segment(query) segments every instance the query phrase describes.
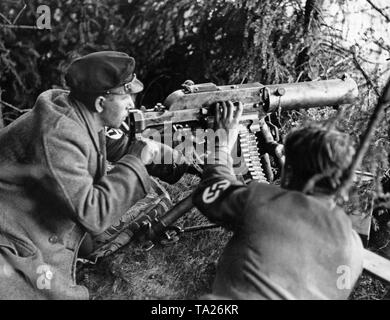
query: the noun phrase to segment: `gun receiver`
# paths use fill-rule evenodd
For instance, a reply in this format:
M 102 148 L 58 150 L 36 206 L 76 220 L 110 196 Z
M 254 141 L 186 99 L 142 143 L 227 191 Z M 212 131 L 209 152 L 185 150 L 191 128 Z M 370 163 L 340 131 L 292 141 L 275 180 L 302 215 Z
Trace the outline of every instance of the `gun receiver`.
M 140 133 L 147 128 L 164 125 L 164 123 L 181 124 L 188 124 L 203 121 L 209 116 L 208 107 L 218 101 L 242 102 L 244 107 L 242 122 L 264 118 L 267 114 L 275 111 L 279 108 L 283 110 L 329 106 L 337 106 L 354 102 L 358 94 L 357 83 L 345 75 L 342 79 L 338 79 L 287 84 L 265 85 L 254 83 L 235 85 L 217 86 L 211 83 L 184 85 L 184 89 L 173 92 L 166 98 L 162 106 L 158 106 L 151 110 L 132 113 L 134 133 Z

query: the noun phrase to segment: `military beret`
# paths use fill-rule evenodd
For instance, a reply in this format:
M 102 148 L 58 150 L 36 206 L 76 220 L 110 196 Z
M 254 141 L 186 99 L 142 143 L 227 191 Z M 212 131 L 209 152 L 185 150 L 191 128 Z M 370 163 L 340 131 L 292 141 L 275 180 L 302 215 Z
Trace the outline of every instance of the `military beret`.
M 92 53 L 76 59 L 71 64 L 66 72 L 65 79 L 67 84 L 73 92 L 92 94 L 101 93 L 108 93 L 112 89 L 122 87 L 125 92 L 132 93 L 136 93 L 143 90 L 143 84 L 136 77 L 134 73 L 135 66 L 135 62 L 134 58 L 122 52 L 112 51 L 102 51 Z

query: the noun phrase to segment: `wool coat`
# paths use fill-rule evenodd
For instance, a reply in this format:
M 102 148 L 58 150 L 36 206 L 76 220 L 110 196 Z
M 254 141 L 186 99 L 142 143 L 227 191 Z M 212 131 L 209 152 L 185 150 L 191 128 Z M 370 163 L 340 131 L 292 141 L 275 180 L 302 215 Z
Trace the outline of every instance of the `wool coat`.
M 212 294 L 204 297 L 210 299 L 347 299 L 362 271 L 363 259 L 363 247 L 359 236 L 352 228 L 352 222 L 342 209 L 336 205 L 331 197 L 323 195 L 310 195 L 297 191 L 284 189 L 279 186 L 255 182 L 246 185 L 238 181 L 233 173 L 231 164 L 232 158 L 220 150 L 220 157 L 216 163 L 205 167 L 203 179 L 194 195 L 193 200 L 198 209 L 211 220 L 233 231 L 233 236 L 225 247 L 218 264 L 216 277 L 213 286 Z
M 47 194 L 36 195 L 26 188 L 26 184 L 11 180 L 0 180 L 0 299 L 88 299 L 88 289 L 76 284 L 75 274 L 77 254 L 81 242 L 86 232 L 93 234 L 100 234 L 119 219 L 122 214 L 148 193 L 151 184 L 148 172 L 140 159 L 124 152 L 125 148 L 116 146 L 112 150 L 106 144 L 103 128 L 98 127 L 97 114 L 90 111 L 82 104 L 70 98 L 68 91 L 55 89 L 43 92 L 38 98 L 32 110 L 28 112 L 0 131 L 0 165 L 3 169 L 12 164 L 37 165 L 45 168 L 52 183 L 51 187 L 52 195 Z M 117 160 L 114 168 L 106 174 L 106 160 L 111 158 Z

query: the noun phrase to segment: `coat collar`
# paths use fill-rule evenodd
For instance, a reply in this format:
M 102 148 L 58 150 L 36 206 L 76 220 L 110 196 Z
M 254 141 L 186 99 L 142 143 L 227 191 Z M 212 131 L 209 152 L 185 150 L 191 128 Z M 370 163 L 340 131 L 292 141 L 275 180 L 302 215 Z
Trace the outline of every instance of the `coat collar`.
M 99 134 L 104 134 L 104 128 L 99 125 L 100 120 L 99 122 L 98 114 L 90 111 L 87 108 L 84 104 L 75 99 L 71 98 L 70 99 L 72 103 L 75 107 L 76 113 L 82 118 L 85 123 L 89 133 L 96 148 L 100 153 L 101 149 L 101 143 L 99 138 Z

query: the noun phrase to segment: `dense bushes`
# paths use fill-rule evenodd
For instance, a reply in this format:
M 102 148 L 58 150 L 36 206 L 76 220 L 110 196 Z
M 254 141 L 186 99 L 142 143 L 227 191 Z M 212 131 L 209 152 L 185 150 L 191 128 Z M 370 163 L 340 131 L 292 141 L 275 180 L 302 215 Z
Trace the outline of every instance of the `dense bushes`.
M 23 11 L 22 0 L 7 0 L 0 3 L 0 18 L 4 24 L 18 16 L 17 23 L 20 27 L 3 26 L 0 30 L 0 86 L 2 90 L 3 109 L 5 125 L 20 115 L 12 105 L 20 109 L 31 108 L 38 94 L 47 89 L 58 86 L 64 87 L 63 74 L 66 67 L 74 57 L 98 50 L 117 50 L 126 52 L 135 57 L 137 62 L 136 71 L 146 86 L 138 102 L 149 107 L 161 101 L 188 78 L 198 82 L 212 82 L 219 84 L 259 81 L 265 84 L 271 83 L 290 82 L 336 77 L 347 71 L 359 82 L 362 95 L 357 109 L 350 106 L 338 125 L 357 138 L 364 127 L 376 98 L 375 94 L 359 66 L 360 60 L 358 48 L 343 48 L 332 26 L 326 26 L 321 15 L 321 8 L 325 0 L 294 1 L 290 0 L 176 0 L 65 0 L 30 0 Z M 376 131 L 376 138 L 364 163 L 364 168 L 373 172 L 378 168 L 383 171 L 387 166 L 387 153 L 383 151 L 388 149 L 387 131 L 382 127 Z M 285 125 L 287 129 L 303 122 L 307 119 L 326 119 L 335 114 L 331 110 L 287 114 Z M 37 7 L 42 4 L 50 5 L 51 13 L 51 30 L 41 30 L 22 27 L 35 25 L 37 18 Z M 368 75 L 377 80 L 379 69 Z
M 76 56 L 99 50 L 116 50 L 123 51 L 135 57 L 137 75 L 145 84 L 145 90 L 139 98 L 139 103 L 150 107 L 161 101 L 188 78 L 198 83 L 211 81 L 219 85 L 225 84 L 257 81 L 265 84 L 311 80 L 337 77 L 346 72 L 352 75 L 359 83 L 362 98 L 356 106 L 348 106 L 337 125 L 357 138 L 365 127 L 377 97 L 373 87 L 380 88 L 383 83 L 376 83 L 381 71 L 377 69 L 370 70 L 368 77 L 361 65 L 365 61 L 359 57 L 359 45 L 353 48 L 343 47 L 333 25 L 327 26 L 321 16 L 321 8 L 325 0 L 127 0 L 30 0 L 24 9 L 22 0 L 1 0 L 0 5 L 0 21 L 4 24 L 0 29 L 0 86 L 2 90 L 0 108 L 0 128 L 2 112 L 6 125 L 22 113 L 18 110 L 31 108 L 38 94 L 51 87 L 64 87 L 63 74 L 70 61 Z M 363 169 L 380 175 L 387 167 L 388 133 L 387 124 L 377 128 L 373 142 L 363 164 Z M 377 192 L 378 182 L 377 178 L 373 183 L 360 189 L 347 208 L 349 213 L 370 214 L 373 199 Z M 284 114 L 284 131 L 297 126 L 308 120 L 324 120 L 335 115 L 335 111 L 329 108 L 322 110 L 313 110 Z M 40 30 L 34 28 L 37 18 L 37 7 L 42 4 L 49 5 L 51 12 L 51 30 Z M 6 25 L 18 17 L 15 26 Z M 346 0 L 326 0 L 343 4 Z M 375 80 L 374 84 L 370 83 L 370 78 Z
M 310 58 L 310 50 L 317 43 L 305 40 L 310 36 L 309 19 L 315 16 L 315 7 L 306 8 L 295 1 L 284 0 L 278 1 L 235 1 L 219 0 L 199 1 L 183 0 L 179 1 L 153 0 L 140 1 L 90 0 L 45 1 L 35 0 L 29 2 L 16 24 L 34 26 L 37 17 L 36 8 L 41 4 L 49 4 L 51 11 L 51 30 L 42 30 L 3 27 L 0 32 L 0 85 L 3 90 L 3 100 L 22 108 L 31 107 L 37 95 L 44 90 L 54 86 L 64 86 L 61 77 L 67 64 L 75 56 L 98 50 L 122 50 L 136 57 L 138 75 L 148 86 L 142 98 L 142 104 L 151 105 L 162 100 L 168 93 L 178 88 L 183 81 L 189 78 L 197 82 L 212 81 L 218 84 L 248 81 L 259 81 L 265 83 L 295 81 L 303 70 L 307 74 L 307 63 Z M 13 19 L 22 7 L 21 1 L 5 1 L 0 4 L 0 12 Z

